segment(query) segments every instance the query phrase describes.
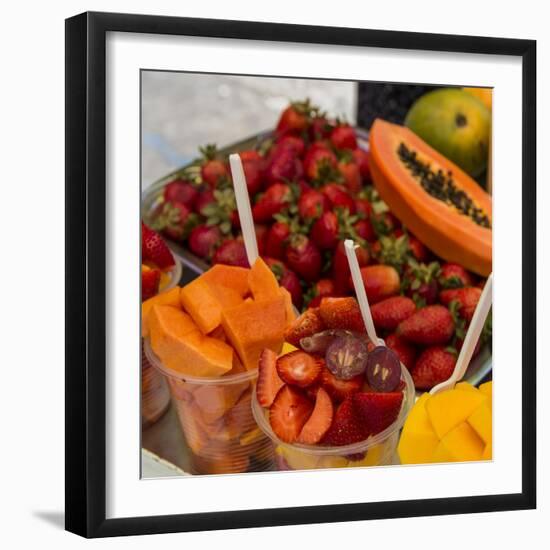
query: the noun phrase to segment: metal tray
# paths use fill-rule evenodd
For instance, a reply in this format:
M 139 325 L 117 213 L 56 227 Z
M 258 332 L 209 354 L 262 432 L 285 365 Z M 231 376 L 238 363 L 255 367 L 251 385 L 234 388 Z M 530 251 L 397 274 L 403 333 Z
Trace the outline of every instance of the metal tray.
M 145 222 L 149 220 L 156 207 L 163 201 L 163 187 L 178 176 L 198 173 L 200 170 L 198 162 L 194 161 L 174 171 L 150 185 L 142 194 L 142 216 Z M 182 281 L 187 282 L 191 280 L 197 275 L 202 273 L 210 267 L 208 263 L 194 255 L 182 245 L 173 241 L 167 240 L 170 247 L 185 267 L 183 271 Z M 474 385 L 478 385 L 482 380 L 488 376 L 492 369 L 492 358 L 491 349 L 489 345 L 484 347 L 471 363 L 466 372 L 464 379 Z M 272 135 L 271 131 L 265 131 L 218 150 L 221 155 L 227 155 L 256 147 L 270 140 Z M 368 151 L 368 132 L 361 128 L 355 127 L 359 146 Z

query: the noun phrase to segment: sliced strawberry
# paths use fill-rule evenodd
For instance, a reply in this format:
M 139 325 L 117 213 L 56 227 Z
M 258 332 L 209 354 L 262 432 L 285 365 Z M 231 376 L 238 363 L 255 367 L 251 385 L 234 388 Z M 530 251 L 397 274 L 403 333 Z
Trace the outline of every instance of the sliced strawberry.
M 331 328 L 364 332 L 365 328 L 364 324 L 358 304 L 355 298 L 351 297 L 333 298 L 330 297 L 322 299 L 319 310 L 320 315 L 327 328 Z
M 321 371 L 320 380 L 321 385 L 334 400 L 338 402 L 342 401 L 352 394 L 361 390 L 365 378 L 363 374 L 358 375 L 348 380 L 337 379 L 325 366 Z
M 310 336 L 325 329 L 326 328 L 319 314 L 319 308 L 310 308 L 293 321 L 291 325 L 285 330 L 285 340 L 289 343 L 297 347 L 300 347 L 300 340 L 305 337 Z
M 256 391 L 259 404 L 263 407 L 270 407 L 279 391 L 284 384 L 283 380 L 281 380 L 277 372 L 276 364 L 277 360 L 277 354 L 272 350 L 265 348 L 260 355 Z
M 149 269 L 147 270 L 142 270 L 141 277 L 141 288 L 142 302 L 154 296 L 158 293 L 161 273 L 158 269 Z
M 277 373 L 284 382 L 304 388 L 314 383 L 318 378 L 323 366 L 323 361 L 301 350 L 297 350 L 284 355 L 278 358 L 276 363 Z
M 364 425 L 354 410 L 352 396 L 348 396 L 339 406 L 334 416 L 334 421 L 322 440 L 323 444 L 328 445 L 339 446 L 351 444 L 366 439 L 368 435 Z
M 319 442 L 329 429 L 332 423 L 334 413 L 331 399 L 325 390 L 319 388 L 316 395 L 315 404 L 313 411 L 304 426 L 298 438 L 298 443 L 309 444 L 315 444 Z
M 379 433 L 384 430 L 396 420 L 400 412 L 403 396 L 403 392 L 390 392 L 382 393 L 360 392 L 352 395 L 354 410 L 367 431 L 367 435 L 374 435 Z
M 313 404 L 298 389 L 288 386 L 284 386 L 278 393 L 270 409 L 270 423 L 273 430 L 279 439 L 287 443 L 292 443 L 296 441 L 313 410 Z
M 142 261 L 147 261 L 152 263 L 161 269 L 165 269 L 171 267 L 175 264 L 173 255 L 168 247 L 162 239 L 160 235 L 142 222 Z

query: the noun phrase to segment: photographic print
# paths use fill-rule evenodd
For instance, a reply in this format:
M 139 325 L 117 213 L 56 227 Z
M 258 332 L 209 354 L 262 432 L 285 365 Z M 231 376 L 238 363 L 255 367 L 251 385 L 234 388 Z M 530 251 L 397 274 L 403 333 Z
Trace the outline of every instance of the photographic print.
M 491 88 L 279 78 L 142 70 L 141 75 L 142 246 L 141 267 L 142 339 L 141 409 L 142 415 L 143 477 L 185 474 L 199 475 L 492 460 L 492 293 L 487 280 L 492 271 Z M 240 156 L 253 225 L 244 220 L 230 154 Z M 352 243 L 372 325 L 362 310 L 345 243 Z

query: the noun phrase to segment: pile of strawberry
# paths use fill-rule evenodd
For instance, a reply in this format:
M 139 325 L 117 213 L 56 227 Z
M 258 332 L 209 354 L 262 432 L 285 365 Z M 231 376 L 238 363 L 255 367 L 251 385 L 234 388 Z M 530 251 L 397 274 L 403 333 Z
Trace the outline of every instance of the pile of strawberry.
M 156 295 L 159 291 L 162 273 L 174 267 L 175 263 L 173 255 L 160 235 L 142 222 L 141 226 L 142 230 L 142 234 L 141 238 L 142 248 L 141 296 L 142 302 Z
M 309 354 L 302 350 L 293 351 L 278 358 L 272 350 L 264 349 L 260 359 L 257 387 L 257 398 L 260 405 L 269 409 L 269 420 L 272 430 L 281 441 L 288 443 L 297 443 L 309 445 L 340 446 L 362 441 L 383 431 L 395 421 L 400 411 L 403 399 L 403 391 L 375 392 L 368 385 L 364 375 L 360 374 L 348 380 L 340 379 L 329 370 L 321 356 Z
M 280 284 L 290 292 L 294 304 L 298 309 L 317 308 L 324 297 L 345 297 L 354 294 L 343 241 L 350 237 L 358 244 L 357 255 L 370 303 L 375 305 L 376 324 L 390 347 L 395 350 L 412 373 L 419 389 L 429 389 L 451 371 L 484 282 L 458 264 L 444 263 L 400 223 L 380 198 L 371 183 L 368 153 L 359 147 L 355 130 L 345 122 L 330 119 L 316 107 L 305 101 L 290 104 L 282 113 L 271 139 L 259 144 L 256 150 L 240 151 L 253 208 L 259 252 L 274 272 Z M 185 244 L 191 252 L 212 263 L 248 266 L 227 159 L 221 157 L 212 145 L 201 149 L 202 157 L 194 166 L 185 169 L 164 188 L 164 200 L 153 216 L 153 226 L 169 238 Z

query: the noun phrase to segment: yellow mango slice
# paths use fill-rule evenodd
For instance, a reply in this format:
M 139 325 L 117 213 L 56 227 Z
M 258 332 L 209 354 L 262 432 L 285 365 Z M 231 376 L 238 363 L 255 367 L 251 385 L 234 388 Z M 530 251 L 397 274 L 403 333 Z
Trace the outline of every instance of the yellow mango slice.
M 426 403 L 426 411 L 433 427 L 438 438 L 442 439 L 445 435 L 467 419 L 472 413 L 477 408 L 487 399 L 485 395 L 479 392 L 473 392 L 454 389 L 448 391 L 444 391 L 431 397 Z
M 292 352 L 297 350 L 299 348 L 297 348 L 289 343 L 285 342 L 284 343 L 282 347 L 281 354 L 279 355 L 284 355 Z
M 449 451 L 445 445 L 438 443 L 438 445 L 434 452 L 433 456 L 432 456 L 430 461 L 426 462 L 438 463 L 442 463 L 453 462 L 457 461 L 454 455 Z
M 492 443 L 492 413 L 491 409 L 487 403 L 484 403 L 471 414 L 467 419 L 468 423 L 476 432 L 486 444 Z
M 447 461 L 473 461 L 481 459 L 485 446 L 483 442 L 472 427 L 467 422 L 462 422 L 447 433 L 442 439 L 439 445 L 444 448 L 435 450 L 434 457 L 449 457 Z
M 413 407 L 405 423 L 398 446 L 398 452 L 400 459 L 403 464 L 415 464 L 431 462 L 431 458 L 439 443 L 439 439 L 436 434 L 429 418 L 426 408 L 426 404 L 431 398 L 428 393 L 424 393 L 417 401 Z
M 492 443 L 490 443 L 486 445 L 482 455 L 481 458 L 481 460 L 492 460 Z
M 492 407 L 492 381 L 489 381 L 479 386 L 479 391 L 485 395 L 487 396 L 489 406 Z
M 455 389 L 460 390 L 475 392 L 476 392 L 480 391 L 472 385 L 467 382 L 460 382 L 455 385 Z

